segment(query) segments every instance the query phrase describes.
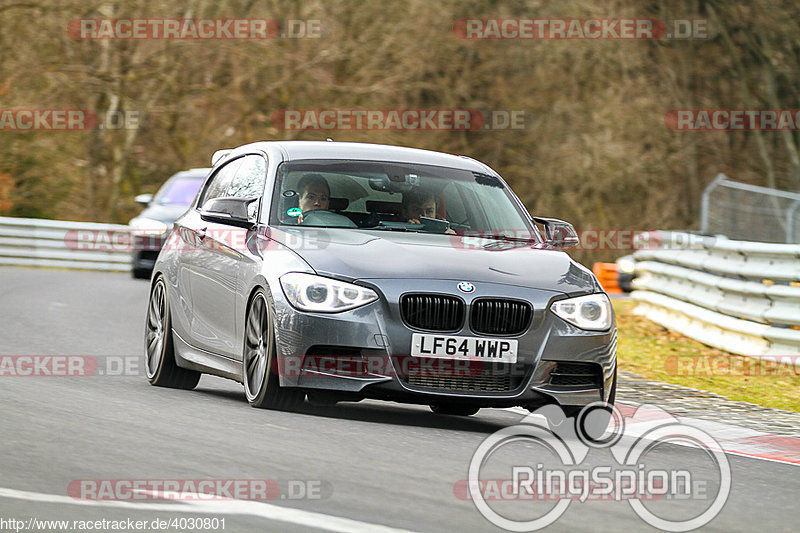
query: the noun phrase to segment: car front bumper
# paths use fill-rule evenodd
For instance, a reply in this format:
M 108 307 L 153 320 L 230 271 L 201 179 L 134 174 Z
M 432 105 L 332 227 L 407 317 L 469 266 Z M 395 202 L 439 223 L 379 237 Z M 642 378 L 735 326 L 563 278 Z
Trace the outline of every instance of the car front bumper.
M 380 300 L 357 309 L 340 313 L 306 313 L 293 308 L 280 293 L 274 293 L 276 336 L 281 384 L 357 398 L 368 397 L 410 403 L 466 403 L 483 407 L 538 406 L 549 403 L 567 406 L 580 406 L 608 398 L 616 366 L 616 328 L 601 333 L 582 330 L 558 318 L 548 310 L 552 302 L 565 296 L 561 293 L 501 284 L 477 283 L 474 295 L 453 292 L 456 282 L 447 280 L 407 280 L 363 280 L 359 282 L 380 293 Z M 489 337 L 470 331 L 470 304 L 477 298 L 489 297 L 527 300 L 534 306 L 530 327 L 521 335 L 506 337 L 518 340 L 517 364 L 441 360 L 425 361 L 410 356 L 412 334 L 433 332 L 412 329 L 402 320 L 399 301 L 406 292 L 456 295 L 465 301 L 467 318 L 460 330 L 440 334 L 449 335 Z

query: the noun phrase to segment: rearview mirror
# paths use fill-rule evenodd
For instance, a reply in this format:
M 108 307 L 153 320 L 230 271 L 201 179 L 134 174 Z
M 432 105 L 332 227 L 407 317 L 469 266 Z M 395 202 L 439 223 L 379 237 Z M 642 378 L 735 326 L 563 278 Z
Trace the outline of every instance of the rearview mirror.
M 255 225 L 255 220 L 249 216 L 249 207 L 251 203 L 256 202 L 259 198 L 244 198 L 223 197 L 212 199 L 205 203 L 200 212 L 201 219 L 206 221 L 250 229 Z
M 573 226 L 569 223 L 559 219 L 539 217 L 532 217 L 535 222 L 544 226 L 545 232 L 545 239 L 548 244 L 563 249 L 571 248 L 579 244 L 579 238 Z
M 136 203 L 146 207 L 152 202 L 153 196 L 152 194 L 139 194 L 141 195 L 137 195 L 134 199 Z

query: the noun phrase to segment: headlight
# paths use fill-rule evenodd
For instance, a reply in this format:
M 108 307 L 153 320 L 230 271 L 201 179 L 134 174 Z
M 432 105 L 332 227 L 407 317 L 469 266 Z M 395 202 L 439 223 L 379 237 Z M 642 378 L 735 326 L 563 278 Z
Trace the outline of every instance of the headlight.
M 618 260 L 617 261 L 618 268 L 620 272 L 627 273 L 633 273 L 635 270 L 635 261 L 631 258 L 627 257 L 623 257 Z
M 379 296 L 371 289 L 332 279 L 304 273 L 287 273 L 279 279 L 284 293 L 291 304 L 295 307 L 304 311 L 327 312 L 339 312 L 356 308 L 377 300 Z
M 553 303 L 550 308 L 553 313 L 568 322 L 584 330 L 602 331 L 608 329 L 612 323 L 612 312 L 610 300 L 603 292 L 589 295 L 561 300 Z
M 163 222 L 143 217 L 136 217 L 129 222 L 129 225 L 134 233 L 141 235 L 160 235 L 164 233 L 170 228 Z

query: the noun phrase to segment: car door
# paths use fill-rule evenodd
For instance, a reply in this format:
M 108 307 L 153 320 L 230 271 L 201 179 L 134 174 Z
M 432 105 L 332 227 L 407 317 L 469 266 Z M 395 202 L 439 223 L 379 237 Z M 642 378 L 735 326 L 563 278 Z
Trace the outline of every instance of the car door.
M 197 314 L 196 298 L 210 289 L 212 293 L 216 293 L 215 287 L 211 287 L 203 277 L 207 269 L 204 265 L 210 261 L 206 254 L 214 253 L 206 238 L 210 224 L 200 218 L 200 209 L 208 200 L 224 196 L 228 186 L 232 180 L 236 170 L 241 164 L 241 157 L 230 161 L 215 171 L 202 190 L 197 205 L 178 221 L 176 229 L 181 237 L 178 277 L 177 281 L 181 298 L 179 305 L 186 308 L 187 324 L 181 324 L 181 330 L 186 331 L 187 336 L 185 340 L 194 346 L 208 350 L 211 345 L 216 347 L 220 344 L 212 340 L 216 335 L 216 325 L 208 323 L 208 318 Z M 222 307 L 225 299 L 221 298 L 219 302 Z
M 239 361 L 237 325 L 241 320 L 236 307 L 240 265 L 244 259 L 245 245 L 249 236 L 246 229 L 223 224 L 205 221 L 199 218 L 200 223 L 197 232 L 200 245 L 191 265 L 192 323 L 192 337 L 198 348 Z M 267 164 L 263 156 L 251 153 L 231 162 L 230 167 L 220 179 L 219 186 L 212 189 L 202 199 L 201 207 L 211 199 L 220 197 L 257 198 L 262 197 Z M 253 202 L 249 215 L 255 220 L 260 202 Z

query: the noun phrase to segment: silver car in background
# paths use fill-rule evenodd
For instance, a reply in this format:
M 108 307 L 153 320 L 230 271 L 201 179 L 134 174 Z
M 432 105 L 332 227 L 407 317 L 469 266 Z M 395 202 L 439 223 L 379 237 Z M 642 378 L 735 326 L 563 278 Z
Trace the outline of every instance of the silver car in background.
M 196 168 L 178 172 L 170 177 L 159 189 L 156 194 L 139 194 L 134 200 L 146 208 L 129 222 L 132 238 L 132 258 L 131 271 L 134 278 L 150 279 L 156 259 L 165 241 L 174 221 L 182 215 L 192 204 L 211 168 Z
M 593 274 L 562 250 L 578 242 L 572 226 L 557 219 L 532 218 L 499 175 L 486 165 L 471 158 L 402 147 L 353 143 L 292 141 L 255 143 L 215 154 L 212 170 L 193 206 L 179 218 L 154 267 L 145 335 L 146 374 L 153 385 L 192 389 L 204 372 L 242 382 L 248 403 L 256 407 L 294 409 L 307 398 L 314 405 L 370 398 L 429 405 L 438 414 L 470 415 L 485 407 L 560 405 L 570 415 L 589 404 L 614 401 L 616 382 L 616 329 L 610 301 Z

